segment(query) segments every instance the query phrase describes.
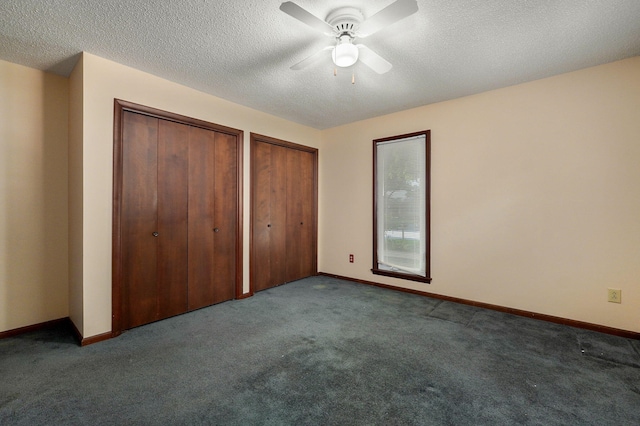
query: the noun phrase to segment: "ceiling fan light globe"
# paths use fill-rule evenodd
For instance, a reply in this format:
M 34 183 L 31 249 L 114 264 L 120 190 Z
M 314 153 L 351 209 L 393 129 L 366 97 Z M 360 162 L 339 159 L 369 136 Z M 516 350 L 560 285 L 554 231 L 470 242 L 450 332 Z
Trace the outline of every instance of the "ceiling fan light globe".
M 341 43 L 336 46 L 332 53 L 332 56 L 334 64 L 339 67 L 348 67 L 354 64 L 358 59 L 358 48 L 350 42 L 348 43 Z

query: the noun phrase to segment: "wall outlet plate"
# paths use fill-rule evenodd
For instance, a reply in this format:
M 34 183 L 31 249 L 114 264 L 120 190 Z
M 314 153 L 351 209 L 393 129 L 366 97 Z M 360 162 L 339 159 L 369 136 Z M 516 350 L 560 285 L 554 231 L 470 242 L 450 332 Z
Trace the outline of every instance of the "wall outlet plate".
M 617 303 L 621 303 L 621 290 L 619 289 L 613 289 L 609 288 L 608 291 L 608 302 Z

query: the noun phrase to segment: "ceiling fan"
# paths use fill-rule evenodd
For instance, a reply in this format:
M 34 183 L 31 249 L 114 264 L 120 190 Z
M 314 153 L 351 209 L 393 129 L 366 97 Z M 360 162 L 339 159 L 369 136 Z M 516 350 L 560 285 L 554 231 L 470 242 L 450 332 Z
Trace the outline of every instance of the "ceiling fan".
M 300 70 L 311 64 L 330 51 L 334 64 L 339 67 L 350 67 L 359 60 L 379 74 L 384 74 L 392 68 L 392 64 L 367 47 L 362 44 L 353 44 L 357 38 L 363 38 L 376 32 L 418 11 L 417 0 L 396 0 L 395 2 L 365 20 L 361 12 L 353 7 L 341 7 L 330 12 L 324 21 L 293 2 L 288 1 L 281 4 L 280 10 L 294 18 L 325 34 L 334 38 L 336 42 L 334 46 L 328 46 L 316 53 L 291 66 L 291 70 Z

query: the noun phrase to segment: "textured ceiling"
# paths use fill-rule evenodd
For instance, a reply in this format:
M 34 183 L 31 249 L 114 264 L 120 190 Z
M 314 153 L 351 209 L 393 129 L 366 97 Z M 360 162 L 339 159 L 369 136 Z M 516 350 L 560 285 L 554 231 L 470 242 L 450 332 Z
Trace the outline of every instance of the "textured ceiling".
M 331 39 L 280 11 L 281 0 L 101 0 L 1 0 L 0 5 L 0 59 L 68 76 L 82 50 L 121 63 L 243 105 L 319 129 L 323 129 L 367 118 L 533 80 L 629 57 L 640 55 L 640 0 L 418 0 L 419 12 L 360 41 L 393 64 L 391 71 L 380 76 L 359 62 L 349 69 L 339 69 L 335 78 L 330 56 L 300 71 L 290 70 L 290 66 L 332 43 Z M 366 18 L 391 4 L 394 0 L 294 0 L 298 4 L 323 20 L 331 10 L 341 6 L 357 7 Z M 352 72 L 357 83 L 351 85 Z

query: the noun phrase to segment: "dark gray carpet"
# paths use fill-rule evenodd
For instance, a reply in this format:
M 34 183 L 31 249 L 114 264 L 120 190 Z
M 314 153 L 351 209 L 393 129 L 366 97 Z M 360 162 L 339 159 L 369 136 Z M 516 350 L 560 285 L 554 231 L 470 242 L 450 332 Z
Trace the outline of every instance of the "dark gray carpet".
M 350 425 L 511 425 L 640 425 L 640 342 L 520 317 L 323 277 L 313 277 L 256 294 L 248 299 L 229 302 L 131 330 L 117 338 L 80 349 L 66 329 L 53 329 L 0 340 L 0 425 L 83 424 Z

